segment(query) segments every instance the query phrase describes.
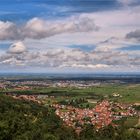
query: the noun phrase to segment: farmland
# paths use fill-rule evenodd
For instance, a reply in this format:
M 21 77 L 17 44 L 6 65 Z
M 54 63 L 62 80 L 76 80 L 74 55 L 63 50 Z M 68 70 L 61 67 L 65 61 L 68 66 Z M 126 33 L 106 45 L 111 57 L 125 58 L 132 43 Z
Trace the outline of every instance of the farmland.
M 105 98 L 109 99 L 110 100 L 116 100 L 120 102 L 131 103 L 140 103 L 140 85 L 138 84 L 129 84 L 121 85 L 119 84 L 115 85 L 111 85 L 107 84 L 109 85 L 105 85 L 90 87 L 81 89 L 74 87 L 36 87 L 38 88 L 34 87 L 32 89 L 22 90 L 17 90 L 12 88 L 8 88 L 4 90 L 1 90 L 1 93 L 8 93 L 25 94 L 40 94 L 44 95 L 53 96 L 57 97 L 59 99 L 62 97 L 67 97 L 71 98 L 78 97 L 83 97 L 88 99 L 99 100 Z M 114 94 L 118 94 L 118 97 L 115 97 Z

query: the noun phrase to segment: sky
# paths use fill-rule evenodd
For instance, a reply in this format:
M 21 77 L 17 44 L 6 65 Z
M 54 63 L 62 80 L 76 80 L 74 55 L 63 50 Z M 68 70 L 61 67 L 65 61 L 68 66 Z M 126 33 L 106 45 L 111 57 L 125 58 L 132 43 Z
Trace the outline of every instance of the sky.
M 54 72 L 60 73 L 73 72 L 79 73 L 84 72 L 90 73 L 101 72 L 101 73 L 108 72 L 140 72 L 140 6 L 140 0 L 11 0 L 0 0 L 0 72 L 37 72 L 41 73 Z

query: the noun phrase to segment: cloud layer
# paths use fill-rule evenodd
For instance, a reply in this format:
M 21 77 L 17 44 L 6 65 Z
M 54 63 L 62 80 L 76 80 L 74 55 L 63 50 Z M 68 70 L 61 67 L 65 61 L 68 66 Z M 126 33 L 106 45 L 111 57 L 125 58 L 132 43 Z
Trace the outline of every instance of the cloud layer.
M 5 68 L 5 71 L 13 69 L 16 71 L 21 68 L 24 72 L 25 69 L 34 71 L 37 69 L 63 69 L 68 68 L 66 69 L 88 70 L 93 71 L 95 70 L 110 71 L 119 69 L 121 71 L 139 71 L 140 67 L 140 50 L 139 46 L 140 38 L 140 16 L 140 0 L 92 0 L 88 1 L 82 0 L 49 0 L 31 1 L 30 4 L 24 0 L 16 1 L 18 0 L 13 0 L 13 4 L 9 5 L 4 2 L 6 1 L 0 2 L 0 71 Z M 5 6 L 5 10 L 1 8 Z
M 70 18 L 63 20 L 53 21 L 49 21 L 42 19 L 38 18 L 34 18 L 30 20 L 24 25 L 19 27 L 15 24 L 11 22 L 6 22 L 0 21 L 0 40 L 23 40 L 26 38 L 37 39 L 41 39 L 53 36 L 59 34 L 66 33 L 85 32 L 93 31 L 97 31 L 99 28 L 96 24 L 95 26 L 94 20 L 87 17 L 70 17 Z
M 46 49 L 46 51 L 41 52 L 38 51 L 34 52 L 26 49 L 22 42 L 18 42 L 11 45 L 9 49 L 10 53 L 6 53 L 0 56 L 0 65 L 3 66 L 8 66 L 15 67 L 20 68 L 18 67 L 31 68 L 39 67 L 42 68 L 66 68 L 70 69 L 74 68 L 78 69 L 78 68 L 82 69 L 95 70 L 99 69 L 104 70 L 109 70 L 115 68 L 122 68 L 129 67 L 130 70 L 135 69 L 140 67 L 140 57 L 135 55 L 135 53 L 130 55 L 126 52 L 124 52 L 113 50 L 104 51 L 99 50 L 95 50 L 88 52 L 83 51 L 79 49 L 68 49 L 64 48 L 58 49 Z

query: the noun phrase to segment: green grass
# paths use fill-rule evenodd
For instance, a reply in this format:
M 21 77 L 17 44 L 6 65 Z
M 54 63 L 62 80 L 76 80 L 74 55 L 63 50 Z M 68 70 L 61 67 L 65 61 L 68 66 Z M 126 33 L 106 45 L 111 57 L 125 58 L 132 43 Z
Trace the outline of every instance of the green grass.
M 35 88 L 31 90 L 19 91 L 11 89 L 8 89 L 2 92 L 12 92 L 20 94 L 47 94 L 51 96 L 55 96 L 58 97 L 58 101 L 62 96 L 64 97 L 68 96 L 69 97 L 82 97 L 89 98 L 97 100 L 99 100 L 104 97 L 106 97 L 111 100 L 118 100 L 120 102 L 133 103 L 138 102 L 136 103 L 140 103 L 140 86 L 139 84 L 137 84 L 132 85 L 107 85 L 97 86 L 89 88 L 84 89 L 72 88 L 55 88 L 51 87 L 43 88 Z M 115 98 L 111 95 L 113 95 L 113 93 L 117 93 L 121 95 L 123 97 L 119 97 Z
M 138 125 L 138 122 L 139 118 L 137 117 L 128 117 L 125 122 L 124 125 L 129 128 L 134 127 L 137 123 Z

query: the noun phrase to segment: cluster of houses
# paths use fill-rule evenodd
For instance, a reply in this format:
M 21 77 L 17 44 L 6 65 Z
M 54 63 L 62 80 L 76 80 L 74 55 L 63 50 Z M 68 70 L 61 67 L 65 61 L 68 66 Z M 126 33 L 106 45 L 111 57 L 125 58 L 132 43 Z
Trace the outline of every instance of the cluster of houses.
M 53 106 L 56 108 L 56 115 L 57 115 L 63 120 L 65 124 L 74 128 L 77 129 L 81 128 L 82 130 L 82 126 L 84 126 L 86 124 L 91 124 L 95 126 L 97 127 L 95 128 L 100 128 L 108 125 L 112 123 L 113 117 L 110 106 L 108 101 L 102 101 L 101 103 L 97 104 L 95 108 L 91 109 L 85 108 L 87 109 L 74 108 L 76 107 L 60 105 L 57 104 Z
M 138 112 L 133 108 L 133 104 L 128 104 L 118 103 L 114 103 L 113 102 L 112 107 L 114 111 L 113 115 L 114 113 L 114 118 L 117 119 L 124 117 L 130 116 L 134 116 L 137 115 L 138 117 L 138 113 L 140 112 Z
M 58 115 L 63 121 L 67 126 L 70 126 L 79 131 L 82 130 L 82 127 L 87 124 L 89 124 L 95 126 L 97 130 L 101 128 L 110 125 L 108 124 L 112 124 L 113 125 L 112 121 L 115 120 L 117 120 L 123 117 L 134 116 L 138 113 L 133 108 L 133 107 L 129 105 L 130 106 L 126 105 L 117 103 L 115 104 L 110 102 L 106 100 L 96 104 L 95 108 L 91 109 L 85 108 L 87 109 L 74 108 L 76 107 L 62 105 L 56 104 L 52 106 L 55 107 L 56 111 L 55 110 L 56 115 Z M 119 108 L 119 111 L 113 111 L 113 108 Z
M 80 132 L 85 125 L 89 124 L 95 126 L 95 127 L 97 130 L 104 127 L 109 125 L 110 124 L 115 125 L 111 122 L 113 122 L 113 120 L 118 120 L 124 117 L 133 116 L 138 116 L 138 112 L 134 109 L 132 104 L 126 104 L 108 101 L 109 100 L 104 100 L 102 101 L 97 103 L 95 107 L 90 109 L 88 108 L 83 109 L 74 107 L 75 106 L 65 105 L 59 104 L 56 102 L 51 105 L 55 110 L 56 115 L 60 117 L 63 121 L 65 125 L 72 127 L 76 130 L 77 133 L 81 133 Z M 15 99 L 30 101 L 36 102 L 36 103 L 40 104 L 44 103 L 41 101 L 41 99 L 48 98 L 52 99 L 53 98 L 48 96 L 42 95 L 10 95 L 9 93 L 9 96 L 11 96 Z

